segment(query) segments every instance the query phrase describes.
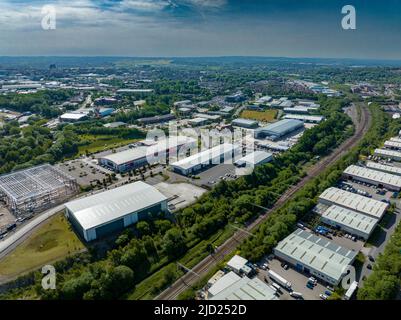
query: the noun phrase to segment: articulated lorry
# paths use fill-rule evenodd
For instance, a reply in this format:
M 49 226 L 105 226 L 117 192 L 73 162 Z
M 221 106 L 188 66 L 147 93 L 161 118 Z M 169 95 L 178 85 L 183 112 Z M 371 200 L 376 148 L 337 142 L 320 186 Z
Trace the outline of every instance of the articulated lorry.
M 271 270 L 268 271 L 268 276 L 274 281 L 283 287 L 289 290 L 291 290 L 291 286 L 292 286 L 291 282 L 288 281 L 284 278 L 275 272 Z

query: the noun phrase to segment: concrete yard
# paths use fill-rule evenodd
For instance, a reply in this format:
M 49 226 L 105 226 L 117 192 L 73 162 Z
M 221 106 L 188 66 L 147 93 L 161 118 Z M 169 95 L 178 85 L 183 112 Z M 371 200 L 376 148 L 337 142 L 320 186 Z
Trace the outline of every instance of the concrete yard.
M 184 208 L 195 202 L 200 196 L 204 194 L 207 190 L 204 189 L 197 186 L 192 185 L 188 183 L 176 183 L 172 184 L 164 182 L 159 183 L 154 186 L 169 199 L 168 203 L 170 208 L 172 211 Z
M 5 204 L 0 204 L 0 230 L 1 230 L 10 224 L 14 222 L 15 222 L 15 218 L 9 210 L 3 205 Z

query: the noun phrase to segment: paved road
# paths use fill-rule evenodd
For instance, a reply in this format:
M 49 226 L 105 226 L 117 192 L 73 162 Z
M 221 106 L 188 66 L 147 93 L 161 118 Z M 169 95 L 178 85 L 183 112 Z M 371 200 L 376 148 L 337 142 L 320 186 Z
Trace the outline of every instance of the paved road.
M 326 169 L 328 165 L 338 160 L 348 152 L 353 147 L 357 145 L 369 128 L 371 123 L 371 117 L 365 105 L 361 111 L 360 120 L 355 111 L 351 113 L 351 117 L 354 122 L 356 129 L 354 135 L 346 141 L 328 156 L 324 158 L 308 170 L 307 174 L 298 184 L 293 186 L 283 194 L 271 209 L 259 217 L 246 228 L 246 232 L 240 231 L 237 232 L 216 250 L 214 254 L 208 256 L 199 263 L 192 269 L 195 273 L 187 273 L 179 279 L 157 297 L 154 299 L 161 300 L 173 300 L 189 286 L 193 285 L 199 279 L 198 275 L 201 277 L 205 276 L 213 267 L 223 260 L 225 256 L 233 252 L 242 241 L 249 236 L 249 233 L 253 231 L 268 218 L 270 214 L 281 207 L 299 190 L 321 172 Z

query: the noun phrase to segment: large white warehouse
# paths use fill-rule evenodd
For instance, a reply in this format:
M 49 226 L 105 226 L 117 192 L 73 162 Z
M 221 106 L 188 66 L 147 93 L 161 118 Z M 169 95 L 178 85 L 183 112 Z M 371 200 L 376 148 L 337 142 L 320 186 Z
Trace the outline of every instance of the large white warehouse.
M 332 205 L 326 210 L 322 213 L 322 220 L 323 222 L 336 228 L 339 228 L 347 232 L 365 239 L 368 239 L 370 235 L 373 231 L 377 224 L 379 220 L 377 219 L 352 210 L 335 205 Z
M 183 149 L 187 150 L 196 147 L 196 140 L 188 137 L 180 136 L 179 136 L 161 140 L 149 142 L 150 145 L 144 146 L 140 146 L 116 153 L 115 153 L 99 158 L 99 163 L 117 172 L 124 172 L 144 166 L 150 163 L 152 164 L 160 161 L 162 162 L 170 157 L 176 156 Z M 149 144 L 147 140 L 141 143 Z
M 232 164 L 241 152 L 241 147 L 239 146 L 227 143 L 224 143 L 203 151 L 191 156 L 170 164 L 173 171 L 179 173 L 183 175 L 188 175 L 195 172 L 200 170 L 205 167 L 222 163 L 229 160 Z
M 325 190 L 319 197 L 319 202 L 324 204 L 331 205 L 335 204 L 364 214 L 375 218 L 380 219 L 384 214 L 388 208 L 389 204 L 353 193 L 333 187 L 332 187 Z
M 81 236 L 87 241 L 91 241 L 101 237 L 118 231 L 141 220 L 149 218 L 153 214 L 157 214 L 163 212 L 167 212 L 167 198 L 155 188 L 143 182 L 139 181 L 132 184 L 128 184 L 120 187 L 83 198 L 66 203 L 65 208 L 65 213 L 67 217 Z
M 279 258 L 291 264 L 298 270 L 314 276 L 332 285 L 337 285 L 345 274 L 347 266 L 351 265 L 357 255 L 357 252 L 338 245 L 324 238 L 319 237 L 300 229 L 298 229 L 279 243 L 274 250 L 274 254 Z
M 379 188 L 383 187 L 389 190 L 396 191 L 400 191 L 401 187 L 401 177 L 393 174 L 388 173 L 354 165 L 351 165 L 344 171 L 343 175 L 347 178 L 367 183 L 378 186 Z
M 385 147 L 390 149 L 401 150 L 401 142 L 390 140 L 386 141 L 385 141 L 384 145 Z
M 273 160 L 273 155 L 270 153 L 263 151 L 254 151 L 239 159 L 235 162 L 235 165 L 240 167 L 244 166 L 251 167 L 255 167 L 262 164 L 267 163 Z

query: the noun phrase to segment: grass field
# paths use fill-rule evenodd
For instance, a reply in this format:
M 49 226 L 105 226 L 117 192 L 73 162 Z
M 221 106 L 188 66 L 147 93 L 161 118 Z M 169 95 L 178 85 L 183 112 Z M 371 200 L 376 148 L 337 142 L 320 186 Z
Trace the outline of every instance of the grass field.
M 86 141 L 87 144 L 79 146 L 78 151 L 79 149 L 79 155 L 85 154 L 87 152 L 91 153 L 95 153 L 103 151 L 112 148 L 116 148 L 132 143 L 139 141 L 141 139 L 127 139 L 115 137 L 107 135 L 100 135 L 96 136 L 90 135 L 80 135 L 81 141 Z
M 28 238 L 23 242 L 12 252 L 0 260 L 0 280 L 5 280 L 42 267 L 42 266 L 83 250 L 85 247 L 72 230 L 64 215 L 61 212 L 53 217 L 38 229 Z
M 241 114 L 241 118 L 249 119 L 266 122 L 270 122 L 274 121 L 277 115 L 278 111 L 273 109 L 268 109 L 270 110 L 260 111 L 248 110 L 244 110 Z

